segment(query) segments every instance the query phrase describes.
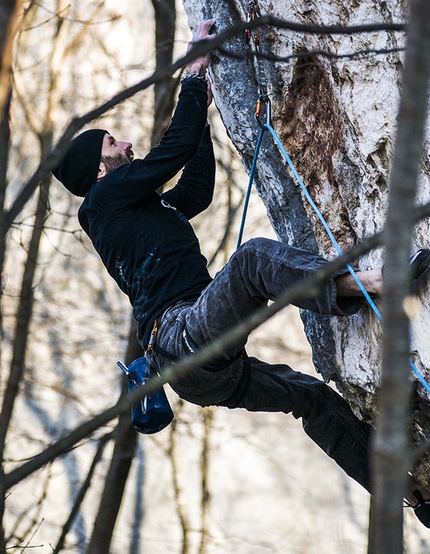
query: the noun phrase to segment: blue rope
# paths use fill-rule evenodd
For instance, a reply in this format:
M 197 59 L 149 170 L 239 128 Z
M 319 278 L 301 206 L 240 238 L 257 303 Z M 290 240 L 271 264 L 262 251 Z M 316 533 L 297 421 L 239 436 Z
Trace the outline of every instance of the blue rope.
M 319 218 L 327 232 L 329 237 L 336 249 L 339 255 L 344 255 L 320 211 L 315 204 L 286 151 L 278 136 L 273 128 L 269 124 L 265 124 L 265 127 L 269 130 L 293 173 L 296 179 L 303 191 L 309 203 Z M 350 265 L 346 264 L 347 269 L 351 274 L 359 287 L 370 306 L 381 322 L 383 322 L 383 316 L 357 276 L 356 273 Z M 422 374 L 411 360 L 409 360 L 409 365 L 430 396 L 430 386 L 427 382 Z
M 260 131 L 258 138 L 250 173 L 248 185 L 243 208 L 242 217 L 240 228 L 238 236 L 237 246 L 236 248 L 240 247 L 242 241 L 245 222 L 253 181 L 259 152 L 263 136 L 265 130 L 265 126 L 263 126 Z
M 311 197 L 289 156 L 274 129 L 266 123 L 265 126 L 271 133 L 274 139 L 281 151 L 283 155 L 304 193 L 306 198 L 320 220 L 337 252 L 341 256 L 343 253 L 340 247 L 323 216 Z M 378 317 L 382 322 L 382 315 L 374 302 L 362 284 L 353 268 L 348 264 L 346 264 L 347 269 L 353 277 L 358 286 L 369 304 Z
M 310 205 L 318 217 L 340 257 L 344 254 L 319 209 L 314 202 L 284 147 L 276 132 L 270 124 L 267 123 L 262 126 L 258 139 L 254 155 L 243 212 L 237 247 L 239 247 L 241 243 L 250 194 L 254 177 L 258 155 L 260 150 L 262 139 L 265 129 L 269 130 L 284 157 Z M 345 264 L 348 270 L 354 279 L 369 305 L 381 322 L 383 322 L 383 316 L 373 300 L 365 289 L 353 268 L 349 264 Z M 430 396 L 430 386 L 427 382 L 422 374 L 411 360 L 409 360 L 409 365 Z
M 409 365 L 412 370 L 415 374 L 430 396 L 430 386 L 425 379 L 425 378 L 412 361 L 409 358 Z

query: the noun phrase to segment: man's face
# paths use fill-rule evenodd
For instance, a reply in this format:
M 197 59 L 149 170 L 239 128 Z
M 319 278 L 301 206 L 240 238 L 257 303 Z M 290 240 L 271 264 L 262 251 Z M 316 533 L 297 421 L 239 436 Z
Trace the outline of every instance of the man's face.
M 101 162 L 105 164 L 108 171 L 125 164 L 132 162 L 134 158 L 134 154 L 132 150 L 132 144 L 128 142 L 117 141 L 108 133 L 106 133 L 103 138 L 101 154 Z

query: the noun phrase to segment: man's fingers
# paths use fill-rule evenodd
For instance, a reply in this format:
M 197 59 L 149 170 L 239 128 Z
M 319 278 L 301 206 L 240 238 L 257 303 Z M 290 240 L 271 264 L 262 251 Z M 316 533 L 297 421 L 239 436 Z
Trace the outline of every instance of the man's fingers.
M 213 26 L 216 20 L 214 19 L 207 19 L 209 20 L 204 20 L 200 22 L 195 33 L 193 37 L 193 41 L 199 40 L 206 37 L 210 36 L 209 32 L 211 27 Z
M 214 24 L 216 20 L 214 19 L 208 19 L 199 23 L 198 27 L 194 34 L 192 40 L 188 44 L 187 52 L 191 51 L 195 43 L 205 40 L 209 40 L 215 38 L 215 34 L 210 35 L 209 32 L 211 28 Z M 192 72 L 197 71 L 203 76 L 208 66 L 210 59 L 210 53 L 198 58 L 192 62 L 187 67 L 187 72 Z

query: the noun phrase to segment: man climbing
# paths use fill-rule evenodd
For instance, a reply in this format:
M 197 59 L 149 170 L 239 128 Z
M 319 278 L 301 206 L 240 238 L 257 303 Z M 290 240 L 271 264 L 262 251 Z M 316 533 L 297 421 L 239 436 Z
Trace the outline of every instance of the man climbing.
M 84 198 L 78 214 L 81 225 L 90 238 L 110 274 L 129 297 L 138 326 L 138 339 L 146 354 L 147 361 L 159 372 L 169 363 L 203 347 L 247 317 L 256 309 L 279 296 L 287 288 L 328 263 L 318 255 L 275 241 L 259 238 L 250 240 L 237 250 L 223 269 L 212 280 L 189 220 L 208 207 L 212 200 L 215 178 L 215 166 L 206 109 L 211 100 L 210 86 L 205 78 L 209 55 L 193 61 L 186 69 L 176 109 L 170 125 L 160 143 L 143 159 L 134 159 L 131 142 L 118 142 L 105 130 L 89 130 L 75 138 L 63 160 L 53 173 L 71 193 Z M 244 408 L 250 411 L 281 411 L 302 419 L 305 432 L 354 479 L 370 491 L 369 458 L 369 439 L 371 427 L 355 417 L 346 401 L 325 383 L 311 376 L 298 373 L 285 364 L 269 364 L 246 355 L 243 343 L 224 351 L 223 357 L 180 378 L 172 387 L 182 399 L 204 406 L 214 405 Z M 346 269 L 332 277 L 321 289 L 318 296 L 298 302 L 299 307 L 322 314 L 344 316 L 357 312 L 364 303 L 357 285 Z M 430 505 L 424 500 L 430 496 L 418 483 L 412 480 L 407 499 L 423 523 L 430 527 Z M 368 292 L 377 295 L 382 292 L 381 269 L 360 272 L 361 282 Z M 430 251 L 419 251 L 411 266 L 412 277 L 418 277 L 429 265 Z M 192 41 L 209 40 L 213 19 L 200 23 Z M 156 191 L 182 169 L 182 173 L 175 187 L 161 194 Z

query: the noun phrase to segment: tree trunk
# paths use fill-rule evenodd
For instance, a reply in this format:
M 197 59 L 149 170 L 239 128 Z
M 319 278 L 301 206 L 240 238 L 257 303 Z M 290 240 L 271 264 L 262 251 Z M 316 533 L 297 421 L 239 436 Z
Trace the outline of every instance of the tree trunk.
M 8 99 L 10 88 L 10 76 L 12 68 L 12 64 L 13 42 L 15 34 L 18 28 L 18 9 L 21 3 L 16 0 L 3 0 L 0 4 L 0 19 L 1 23 L 0 28 L 0 120 L 2 119 Z
M 88 548 L 86 554 L 105 554 L 109 552 L 115 526 L 121 505 L 124 492 L 136 447 L 137 439 L 137 434 L 131 424 L 130 413 L 119 415 L 116 433 L 115 445 L 103 492 Z M 135 337 L 135 327 L 131 325 L 128 346 L 125 363 L 129 365 L 137 357 L 142 356 L 142 351 Z M 127 394 L 127 385 L 124 377 L 122 389 L 122 394 Z
M 0 118 L 0 302 L 2 302 L 3 290 L 3 271 L 5 256 L 5 252 L 6 248 L 4 232 L 5 228 L 5 202 L 7 183 L 7 171 L 9 154 L 10 138 L 10 109 L 11 91 L 9 90 L 8 98 L 5 107 L 2 118 Z M 3 311 L 1 303 L 0 306 L 0 330 L 3 334 Z M 2 359 L 2 347 L 0 342 L 0 359 Z M 1 374 L 0 378 L 4 378 Z
M 354 34 L 306 33 L 273 28 L 260 28 L 260 47 L 263 54 L 289 59 L 285 61 L 262 60 L 273 111 L 272 124 L 310 194 L 343 251 L 384 228 L 388 197 L 388 184 L 401 88 L 402 54 L 399 50 L 405 46 L 405 33 L 388 31 Z M 358 314 L 348 317 L 325 317 L 302 311 L 305 330 L 313 351 L 314 366 L 326 381 L 333 380 L 359 416 L 368 421 L 375 421 L 382 360 L 382 324 L 371 309 L 366 305 Z M 268 215 L 280 240 L 320 253 L 329 259 L 338 255 L 324 228 L 304 197 L 270 134 L 265 132 L 255 174 L 255 184 L 267 208 Z M 258 67 L 243 36 L 238 35 L 224 46 L 242 59 L 218 52 L 213 58 L 211 70 L 215 100 L 226 128 L 246 167 L 250 169 L 259 131 L 254 112 L 259 93 Z M 381 23 L 403 23 L 406 18 L 403 2 L 375 3 L 367 0 L 350 6 L 336 0 L 318 3 L 259 0 L 260 13 L 308 25 L 351 25 Z M 248 2 L 233 0 L 220 6 L 204 0 L 186 0 L 184 4 L 192 29 L 204 17 L 215 17 L 218 32 L 247 18 Z M 429 306 L 427 287 L 423 284 L 419 292 L 419 308 L 412 320 L 410 352 L 415 366 L 430 381 L 430 360 L 427 347 Z M 417 443 L 428 437 L 430 411 L 426 391 L 411 372 L 415 384 L 413 441 Z M 430 186 L 429 142 L 427 137 L 417 198 L 419 204 L 427 200 Z M 355 265 L 361 269 L 382 267 L 385 256 L 383 249 L 377 249 L 357 260 Z M 416 225 L 412 239 L 412 251 L 428 246 L 428 221 Z M 418 472 L 424 481 L 428 481 L 428 462 L 421 462 Z M 321 50 L 341 56 L 364 51 L 371 52 L 353 57 L 328 57 L 321 55 Z

